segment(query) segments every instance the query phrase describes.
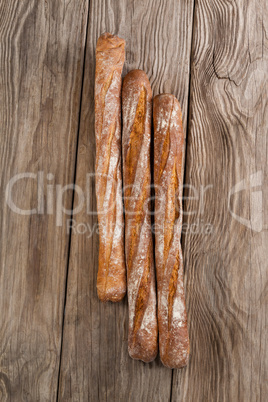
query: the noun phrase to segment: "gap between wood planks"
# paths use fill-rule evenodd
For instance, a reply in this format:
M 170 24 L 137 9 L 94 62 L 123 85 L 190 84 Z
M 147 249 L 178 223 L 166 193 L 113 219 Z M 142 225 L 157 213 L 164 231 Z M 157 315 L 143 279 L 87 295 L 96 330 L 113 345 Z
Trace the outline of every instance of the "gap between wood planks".
M 186 176 L 187 158 L 187 142 L 189 137 L 190 129 L 190 120 L 191 114 L 190 109 L 191 97 L 192 75 L 192 68 L 193 46 L 194 29 L 195 23 L 195 12 L 196 0 L 193 0 L 192 21 L 191 44 L 190 56 L 189 61 L 189 78 L 188 87 L 189 85 L 188 92 L 187 112 L 187 116 L 185 139 L 186 137 L 185 144 L 185 150 L 184 163 L 183 180 L 183 184 L 184 186 Z M 172 369 L 171 382 L 170 397 L 170 401 L 168 402 L 172 402 L 173 390 L 174 369 Z M 182 250 L 184 250 L 185 238 L 185 234 L 182 233 L 181 238 Z M 184 212 L 184 207 L 185 205 L 184 200 L 182 200 L 182 209 Z M 184 195 L 184 190 L 183 193 Z M 191 338 L 190 341 L 191 343 Z
M 88 0 L 88 11 L 86 25 L 86 32 L 84 44 L 84 52 L 82 74 L 81 87 L 79 105 L 78 122 L 76 143 L 75 154 L 74 168 L 73 183 L 71 184 L 75 185 L 76 181 L 77 167 L 78 151 L 79 137 L 81 117 L 82 102 L 84 81 L 85 71 L 85 67 L 86 53 L 88 32 L 88 28 L 90 7 L 90 0 Z M 62 314 L 63 316 L 62 321 L 61 336 L 61 340 L 59 362 L 57 388 L 56 400 L 59 401 L 59 388 L 61 368 L 62 355 L 63 343 L 64 325 L 65 317 L 65 312 L 67 296 L 67 292 L 68 276 L 70 260 L 71 241 L 72 235 L 72 225 L 70 229 L 67 256 L 66 278 L 65 281 L 65 286 L 63 308 Z M 71 211 L 73 210 L 75 196 L 75 192 L 73 188 L 72 196 Z M 73 212 L 72 212 L 70 218 L 71 220 L 73 217 Z

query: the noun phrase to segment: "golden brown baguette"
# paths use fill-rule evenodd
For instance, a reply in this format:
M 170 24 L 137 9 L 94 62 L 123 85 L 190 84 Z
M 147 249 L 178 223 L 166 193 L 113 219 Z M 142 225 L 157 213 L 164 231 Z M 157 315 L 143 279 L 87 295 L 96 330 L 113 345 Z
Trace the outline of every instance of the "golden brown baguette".
M 182 183 L 182 171 L 184 139 L 180 104 L 174 96 L 169 94 L 163 94 L 155 97 L 153 103 L 154 141 L 154 173 L 155 195 L 155 254 L 157 278 L 158 311 L 159 341 L 160 357 L 164 365 L 170 368 L 181 368 L 187 364 L 189 356 L 189 342 L 183 280 L 183 259 L 180 241 L 182 226 L 182 206 L 181 202 L 183 181 Z
M 149 362 L 155 359 L 157 352 L 157 339 L 158 331 L 157 327 L 155 282 L 154 265 L 150 210 L 149 211 L 151 177 L 150 172 L 151 117 L 152 101 L 152 93 L 147 75 L 142 70 L 133 70 L 124 78 L 122 96 L 123 126 L 122 144 L 123 148 L 123 168 L 125 211 L 125 247 L 127 271 L 128 298 L 129 308 L 129 324 L 128 347 L 129 353 L 132 358 Z
M 123 298 L 126 292 L 126 273 L 124 251 L 124 228 L 122 194 L 121 159 L 121 92 L 122 80 L 121 75 L 125 57 L 125 40 L 105 32 L 98 40 L 96 50 L 95 98 L 95 122 L 96 156 L 95 172 L 96 176 L 96 190 L 99 230 L 99 264 L 97 282 L 98 295 L 100 300 L 117 302 Z

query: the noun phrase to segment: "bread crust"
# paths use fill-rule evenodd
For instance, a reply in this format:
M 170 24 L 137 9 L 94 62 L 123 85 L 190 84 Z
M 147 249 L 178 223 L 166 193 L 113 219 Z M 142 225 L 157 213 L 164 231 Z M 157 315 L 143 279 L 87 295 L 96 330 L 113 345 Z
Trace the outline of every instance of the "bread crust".
M 97 41 L 96 54 L 95 97 L 95 122 L 96 156 L 95 170 L 96 176 L 96 192 L 99 228 L 99 263 L 97 281 L 97 290 L 99 299 L 104 302 L 108 301 L 117 302 L 123 298 L 126 292 L 126 273 L 124 251 L 124 227 L 122 193 L 121 160 L 121 92 L 122 80 L 121 75 L 125 57 L 125 41 L 117 36 L 104 32 Z
M 158 310 L 159 340 L 160 357 L 163 364 L 170 368 L 180 368 L 187 365 L 189 357 L 189 341 L 183 279 L 183 260 L 180 240 L 182 227 L 182 205 L 181 201 L 183 184 L 182 171 L 184 139 L 180 104 L 174 96 L 169 94 L 163 94 L 155 97 L 153 103 L 154 141 L 154 173 L 155 195 L 155 253 L 157 280 Z
M 156 308 L 156 298 L 154 264 L 153 245 L 151 227 L 151 219 L 149 207 L 151 186 L 150 161 L 151 128 L 152 92 L 147 75 L 142 70 L 133 70 L 127 74 L 123 83 L 122 100 L 123 122 L 123 170 L 125 214 L 125 247 L 127 274 L 129 317 L 128 352 L 133 359 L 139 359 L 145 362 L 149 362 L 155 359 L 158 351 L 157 338 L 158 334 Z

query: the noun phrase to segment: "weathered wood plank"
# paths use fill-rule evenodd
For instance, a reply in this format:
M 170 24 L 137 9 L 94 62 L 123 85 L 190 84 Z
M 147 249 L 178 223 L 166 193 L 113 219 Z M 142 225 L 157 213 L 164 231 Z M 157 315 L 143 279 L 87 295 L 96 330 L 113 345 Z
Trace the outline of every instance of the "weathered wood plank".
M 172 377 L 172 371 L 162 366 L 159 360 L 147 365 L 141 362 L 132 360 L 128 355 L 127 344 L 128 313 L 126 300 L 119 304 L 103 304 L 98 301 L 96 289 L 98 241 L 96 230 L 91 237 L 88 228 L 85 234 L 78 234 L 86 229 L 78 224 L 89 224 L 92 231 L 97 223 L 97 217 L 88 215 L 85 209 L 74 216 L 75 226 L 72 233 L 67 295 L 66 315 L 64 326 L 63 349 L 60 382 L 59 399 L 63 401 L 102 401 L 106 400 L 127 401 L 169 401 Z M 185 123 L 186 123 L 189 81 L 189 69 L 192 23 L 192 1 L 185 2 L 157 0 L 141 1 L 106 1 L 100 2 L 96 0 L 91 2 L 86 55 L 86 73 L 84 82 L 79 140 L 77 172 L 76 182 L 82 189 L 86 189 L 86 173 L 94 173 L 95 153 L 94 122 L 94 91 L 95 47 L 98 36 L 106 30 L 117 34 L 126 40 L 126 66 L 123 73 L 135 68 L 142 68 L 148 74 L 154 93 L 172 91 L 181 101 Z M 89 187 L 90 204 L 96 209 L 94 184 Z
M 267 146 L 268 108 L 267 98 L 268 44 L 268 9 L 266 0 L 250 1 L 197 0 L 196 4 L 193 43 L 190 120 L 187 147 L 186 182 L 194 186 L 199 193 L 203 186 L 212 186 L 205 191 L 204 200 L 185 200 L 186 212 L 191 213 L 183 220 L 189 227 L 197 222 L 212 225 L 212 232 L 209 236 L 192 226 L 193 234 L 189 229 L 184 239 L 184 247 L 189 325 L 191 344 L 191 359 L 187 369 L 174 372 L 172 401 L 266 401 L 268 392 L 267 387 L 268 357 L 267 338 L 268 311 L 267 306 L 268 216 Z M 232 188 L 244 179 L 245 189 L 230 196 L 230 210 L 247 221 L 241 221 L 231 213 L 228 207 L 228 197 Z M 187 195 L 196 196 L 193 190 L 188 190 Z M 253 187 L 249 188 L 250 180 Z
M 69 238 L 64 225 L 56 228 L 55 199 L 55 184 L 64 185 L 73 182 L 83 63 L 88 4 L 87 0 L 75 0 L 58 2 L 33 0 L 2 2 L 0 6 L 0 39 L 1 53 L 0 68 L 1 72 L 0 85 L 0 115 L 1 213 L 0 300 L 0 401 L 52 401 L 56 399 L 65 288 L 65 277 Z M 14 175 L 26 172 L 37 174 L 38 170 L 44 174 L 44 197 L 37 193 L 37 177 L 22 179 L 15 184 L 12 193 L 12 199 L 19 208 L 26 209 L 37 208 L 39 196 L 39 214 L 22 215 L 11 210 L 5 201 L 5 192 L 7 184 Z M 51 216 L 47 212 L 48 198 L 47 182 L 53 185 L 53 198 L 54 212 Z M 72 191 L 64 195 L 64 206 L 70 210 L 72 203 Z M 53 174 L 52 180 L 47 180 L 47 173 Z M 39 180 L 39 190 L 43 187 Z

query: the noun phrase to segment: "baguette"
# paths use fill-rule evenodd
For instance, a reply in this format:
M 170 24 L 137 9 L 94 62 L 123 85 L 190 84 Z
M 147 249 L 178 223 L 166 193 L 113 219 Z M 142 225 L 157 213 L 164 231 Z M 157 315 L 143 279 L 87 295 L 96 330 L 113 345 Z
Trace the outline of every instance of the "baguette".
M 117 302 L 123 298 L 126 292 L 126 274 L 124 250 L 124 227 L 122 193 L 121 160 L 121 90 L 122 82 L 121 75 L 125 57 L 125 41 L 116 36 L 106 33 L 97 40 L 96 55 L 95 96 L 95 122 L 96 156 L 95 170 L 96 176 L 96 191 L 99 231 L 99 263 L 97 281 L 97 290 L 99 299 L 104 302 L 108 301 Z
M 129 324 L 128 349 L 130 356 L 134 359 L 139 359 L 145 362 L 149 362 L 155 359 L 158 350 L 157 339 L 158 334 L 156 308 L 156 298 L 154 264 L 153 247 L 150 212 L 148 208 L 150 200 L 151 183 L 150 162 L 151 125 L 152 93 L 147 75 L 142 70 L 133 70 L 124 78 L 122 96 L 123 126 L 122 144 L 123 148 L 123 167 L 125 214 L 125 247 L 127 271 L 128 300 L 129 308 Z
M 180 104 L 173 95 L 163 94 L 155 97 L 153 103 L 154 141 L 154 173 L 155 195 L 155 253 L 157 280 L 158 310 L 159 340 L 160 357 L 163 364 L 170 368 L 180 368 L 188 364 L 189 352 L 189 342 L 183 280 L 183 259 L 180 241 L 182 226 L 182 170 L 184 139 Z

